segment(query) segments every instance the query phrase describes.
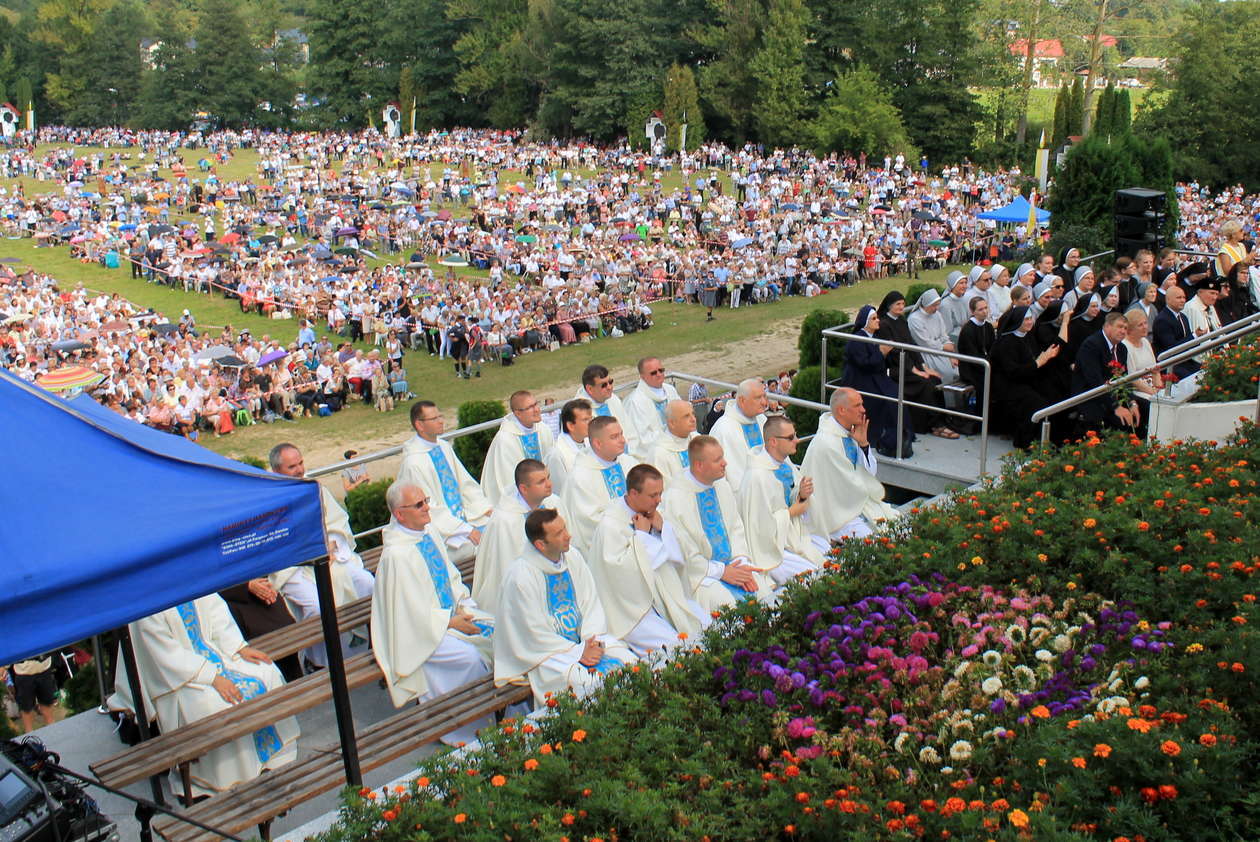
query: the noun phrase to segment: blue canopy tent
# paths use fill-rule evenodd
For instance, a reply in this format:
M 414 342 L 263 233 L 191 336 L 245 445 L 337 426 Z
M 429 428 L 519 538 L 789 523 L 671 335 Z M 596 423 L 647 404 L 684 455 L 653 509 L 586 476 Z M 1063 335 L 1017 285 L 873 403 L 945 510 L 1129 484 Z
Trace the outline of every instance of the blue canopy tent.
M 1023 195 L 1019 196 L 1007 206 L 977 214 L 978 219 L 1009 223 L 1027 224 L 1029 217 L 1030 203 Z M 1038 224 L 1047 224 L 1051 217 L 1051 212 L 1038 208 L 1035 213 Z
M 183 438 L 163 433 L 126 419 L 83 395 L 69 402 L 0 369 L 0 438 L 10 446 L 5 488 L 6 512 L 0 533 L 0 664 L 6 664 L 117 628 L 170 607 L 289 566 L 314 561 L 325 637 L 330 640 L 329 666 L 349 779 L 358 780 L 357 759 L 327 561 L 320 488 L 317 482 L 271 474 L 224 457 Z M 135 678 L 129 636 L 122 634 L 124 656 Z M 139 704 L 139 686 L 133 683 L 133 695 Z M 137 722 L 147 737 L 147 721 Z

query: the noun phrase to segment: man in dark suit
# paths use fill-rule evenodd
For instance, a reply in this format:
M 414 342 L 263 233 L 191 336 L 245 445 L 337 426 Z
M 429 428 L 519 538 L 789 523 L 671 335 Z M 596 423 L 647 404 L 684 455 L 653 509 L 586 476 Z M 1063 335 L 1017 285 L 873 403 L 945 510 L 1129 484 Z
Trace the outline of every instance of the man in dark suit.
M 1165 307 L 1156 316 L 1153 327 L 1152 346 L 1157 355 L 1172 347 L 1192 339 L 1194 335 L 1187 316 L 1183 312 L 1186 302 L 1186 292 L 1179 286 L 1171 286 L 1165 293 Z M 1173 373 L 1180 379 L 1188 377 L 1201 369 L 1200 363 L 1190 359 L 1177 364 L 1173 369 Z
M 1073 372 L 1073 394 L 1080 394 L 1109 382 L 1113 377 L 1127 373 L 1127 348 L 1123 343 L 1128 331 L 1128 324 L 1124 314 L 1113 312 L 1106 317 L 1102 330 L 1090 335 L 1081 345 L 1078 351 Z M 1139 430 L 1141 436 L 1145 414 L 1136 399 L 1131 398 L 1125 403 L 1118 402 L 1114 391 L 1109 390 L 1079 406 L 1077 412 L 1083 429 L 1097 429 L 1101 426 Z

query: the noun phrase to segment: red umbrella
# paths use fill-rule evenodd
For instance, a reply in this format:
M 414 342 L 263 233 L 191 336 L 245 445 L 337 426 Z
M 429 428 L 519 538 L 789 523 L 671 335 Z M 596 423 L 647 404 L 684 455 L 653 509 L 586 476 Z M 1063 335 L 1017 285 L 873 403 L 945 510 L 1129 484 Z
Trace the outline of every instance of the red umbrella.
M 240 234 L 236 232 L 230 232 L 221 237 L 219 241 L 226 244 L 233 245 L 240 242 L 241 238 Z

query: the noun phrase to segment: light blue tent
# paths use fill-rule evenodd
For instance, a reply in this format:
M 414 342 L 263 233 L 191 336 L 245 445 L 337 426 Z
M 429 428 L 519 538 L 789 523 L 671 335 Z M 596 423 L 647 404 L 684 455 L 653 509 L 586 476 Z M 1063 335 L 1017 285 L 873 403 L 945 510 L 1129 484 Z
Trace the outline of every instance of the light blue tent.
M 978 219 L 1009 223 L 1015 223 L 1026 224 L 1029 217 L 1030 203 L 1024 196 L 1018 196 L 1014 201 L 1004 207 L 977 214 Z M 1051 217 L 1051 213 L 1039 208 L 1035 211 L 1038 224 L 1047 224 Z
M 3 496 L 5 513 L 0 536 L 0 665 L 45 652 L 261 575 L 322 556 L 326 551 L 318 483 L 270 474 L 216 454 L 182 438 L 144 427 L 82 396 L 69 402 L 0 370 L 0 439 L 9 443 Z

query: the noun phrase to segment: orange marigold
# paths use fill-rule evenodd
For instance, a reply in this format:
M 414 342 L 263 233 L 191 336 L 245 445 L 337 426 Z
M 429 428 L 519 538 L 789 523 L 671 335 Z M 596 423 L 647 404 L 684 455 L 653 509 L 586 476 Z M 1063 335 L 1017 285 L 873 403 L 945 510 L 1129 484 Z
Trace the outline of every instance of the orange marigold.
M 458 824 L 466 823 L 467 817 L 465 813 L 458 813 L 453 817 L 453 821 Z
M 1051 714 L 1048 708 L 1044 705 L 1038 705 L 1031 709 L 1030 713 L 1037 718 L 1049 718 Z
M 539 764 L 538 760 L 534 758 L 530 758 L 525 760 L 523 765 L 526 770 L 533 770 L 537 768 Z
M 1027 828 L 1030 823 L 1030 818 L 1025 812 L 1019 809 L 1015 809 L 1009 813 L 1008 818 L 1011 824 L 1015 827 L 1021 829 Z
M 1209 733 L 1205 733 L 1200 736 L 1198 740 L 1200 744 L 1206 747 L 1211 747 L 1217 745 L 1217 737 L 1214 735 Z
M 569 826 L 573 825 L 576 821 L 576 817 L 571 813 L 566 813 L 561 819 L 562 824 Z
M 1112 752 L 1112 748 L 1105 743 L 1095 744 L 1093 751 L 1094 756 L 1102 758 L 1108 758 Z
M 1172 757 L 1177 757 L 1181 752 L 1181 748 L 1179 744 L 1172 740 L 1166 740 L 1161 743 L 1160 749 L 1163 754 Z
M 1072 758 L 1071 762 L 1073 766 L 1077 768 L 1082 769 L 1086 768 L 1087 762 L 1085 758 L 1080 756 Z
M 573 742 L 580 742 L 584 741 L 587 735 L 586 731 L 582 729 L 578 729 L 573 732 L 572 737 Z
M 490 783 L 495 787 L 503 787 L 506 783 L 506 778 L 501 774 L 497 774 L 492 777 Z

